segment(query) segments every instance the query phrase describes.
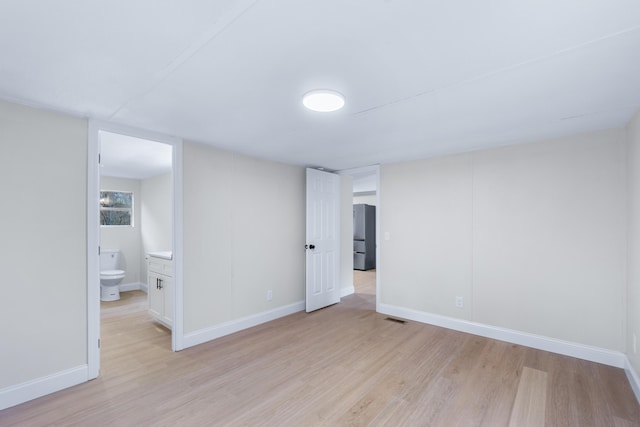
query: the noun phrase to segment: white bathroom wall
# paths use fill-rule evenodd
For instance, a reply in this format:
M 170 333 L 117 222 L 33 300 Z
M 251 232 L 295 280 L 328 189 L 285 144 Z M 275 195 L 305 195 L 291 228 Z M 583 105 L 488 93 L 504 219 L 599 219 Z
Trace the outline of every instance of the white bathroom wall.
M 134 193 L 134 222 L 133 226 L 100 226 L 100 242 L 101 248 L 108 249 L 119 249 L 121 253 L 120 262 L 121 269 L 125 270 L 126 275 L 121 284 L 121 286 L 130 284 L 137 285 L 145 281 L 144 277 L 141 273 L 141 201 L 141 184 L 139 180 L 102 176 L 100 178 L 100 186 L 101 190 L 121 191 L 130 191 Z
M 381 303 L 406 310 L 445 316 L 615 351 L 624 351 L 623 331 L 625 320 L 625 164 L 624 133 L 617 129 L 561 139 L 433 159 L 381 166 L 381 233 L 388 233 L 389 240 L 381 239 Z M 464 296 L 464 308 L 455 308 L 455 296 Z
M 341 238 L 340 249 L 341 267 L 340 282 L 342 295 L 347 295 L 354 292 L 353 269 L 353 177 L 349 175 L 340 175 L 341 182 L 340 219 L 341 228 L 340 230 Z
M 249 317 L 288 308 L 299 310 L 304 299 L 305 243 L 305 174 L 303 168 L 238 155 L 195 143 L 184 142 L 184 327 L 185 341 L 207 339 L 215 335 L 217 329 Z M 266 301 L 267 290 L 273 291 L 273 301 Z
M 3 199 L 0 226 L 0 269 L 2 273 L 2 295 L 0 302 L 0 408 L 14 404 L 16 396 L 44 394 L 86 378 L 87 350 L 87 311 L 86 226 L 87 188 L 86 184 L 87 120 L 12 104 L 0 101 L 0 193 Z
M 168 173 L 142 180 L 141 185 L 140 223 L 141 237 L 140 271 L 143 283 L 147 273 L 146 254 L 153 251 L 168 251 L 172 250 L 172 241 L 173 175 Z

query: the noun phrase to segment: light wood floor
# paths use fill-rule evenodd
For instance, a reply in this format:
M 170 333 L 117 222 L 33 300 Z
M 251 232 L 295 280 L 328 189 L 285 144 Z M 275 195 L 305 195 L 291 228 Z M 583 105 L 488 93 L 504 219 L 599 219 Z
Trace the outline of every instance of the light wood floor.
M 354 270 L 354 288 L 356 293 L 361 294 L 374 295 L 375 297 L 376 292 L 376 269 L 366 271 Z M 374 306 L 375 304 L 375 298 L 374 299 Z
M 210 425 L 283 426 L 343 425 L 400 426 L 640 426 L 640 410 L 623 370 L 414 322 L 396 323 L 374 312 L 375 295 L 361 292 L 344 298 L 341 303 L 307 315 L 302 312 L 177 353 L 170 352 L 170 332 L 152 322 L 146 314 L 144 293 L 127 291 L 120 303 L 111 303 L 102 310 L 102 367 L 99 379 L 0 412 L 1 426 L 206 426 Z

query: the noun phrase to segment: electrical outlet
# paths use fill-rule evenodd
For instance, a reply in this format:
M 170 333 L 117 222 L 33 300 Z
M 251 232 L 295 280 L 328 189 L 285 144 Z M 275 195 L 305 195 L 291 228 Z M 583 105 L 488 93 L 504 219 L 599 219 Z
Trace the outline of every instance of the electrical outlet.
M 386 231 L 388 232 L 384 232 L 384 240 L 386 240 L 386 241 L 390 240 L 391 236 L 390 237 L 390 232 Z
M 272 290 L 268 290 L 267 293 L 267 301 L 272 301 L 273 293 L 272 295 Z
M 464 307 L 464 303 L 463 298 L 462 296 L 457 296 L 455 300 L 455 306 L 458 308 L 462 308 Z

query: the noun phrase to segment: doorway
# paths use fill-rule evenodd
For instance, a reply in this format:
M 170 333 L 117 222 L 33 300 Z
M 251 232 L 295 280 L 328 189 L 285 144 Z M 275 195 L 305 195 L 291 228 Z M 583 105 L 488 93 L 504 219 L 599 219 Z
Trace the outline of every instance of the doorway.
M 347 175 L 352 177 L 353 185 L 352 199 L 353 205 L 364 205 L 368 211 L 373 211 L 374 224 L 373 229 L 368 232 L 374 231 L 374 242 L 366 242 L 366 236 L 356 235 L 362 232 L 354 233 L 353 289 L 355 294 L 364 296 L 375 297 L 376 311 L 379 303 L 379 264 L 380 258 L 379 243 L 380 239 L 379 224 L 379 165 L 365 167 L 340 171 L 340 175 Z M 375 250 L 375 257 L 371 258 L 365 253 Z M 367 258 L 366 262 L 362 262 L 363 257 Z M 362 215 L 362 208 L 357 214 Z M 354 210 L 354 218 L 357 211 Z M 354 225 L 354 231 L 358 228 Z
M 147 315 L 147 292 L 164 290 L 167 297 L 164 303 L 167 317 L 158 320 L 166 326 L 167 345 L 174 351 L 182 349 L 182 168 L 182 141 L 175 138 L 104 122 L 90 121 L 89 132 L 87 235 L 88 304 L 87 331 L 89 380 L 97 377 L 100 367 L 101 304 L 109 317 L 112 312 L 123 311 L 126 304 Z M 112 294 L 106 295 L 100 281 L 100 253 L 104 250 L 119 254 L 123 280 L 118 286 L 123 298 L 119 300 Z M 150 252 L 163 258 L 158 258 L 159 263 L 172 263 L 165 269 L 162 283 L 149 286 L 150 263 L 148 256 Z M 104 202 L 111 197 L 121 200 L 117 206 L 110 202 Z M 171 317 L 170 323 L 161 322 Z
M 172 170 L 172 145 L 111 132 L 100 131 L 100 258 L 101 280 L 101 344 L 110 343 L 112 337 L 139 326 L 140 322 L 125 325 L 118 329 L 121 319 L 139 314 L 142 319 L 149 318 L 164 326 L 155 330 L 160 346 L 171 348 L 171 323 L 173 307 L 165 302 L 171 302 L 172 256 Z M 150 254 L 166 254 L 157 261 L 162 263 L 156 286 L 150 285 L 149 277 L 156 272 L 150 267 L 155 266 Z M 166 283 L 160 288 L 160 280 Z M 109 271 L 109 279 L 105 271 Z

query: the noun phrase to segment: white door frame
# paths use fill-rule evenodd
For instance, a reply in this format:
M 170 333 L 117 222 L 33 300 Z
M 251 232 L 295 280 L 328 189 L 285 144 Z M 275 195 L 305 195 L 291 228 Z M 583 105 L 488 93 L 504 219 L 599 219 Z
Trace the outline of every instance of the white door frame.
M 97 120 L 90 120 L 88 130 L 87 193 L 87 331 L 87 351 L 88 381 L 98 376 L 100 365 L 100 350 L 99 346 L 100 330 L 100 302 L 99 259 L 98 248 L 100 244 L 99 201 L 100 182 L 99 155 L 100 144 L 99 131 L 105 131 L 165 143 L 173 146 L 173 196 L 172 235 L 174 266 L 174 285 L 172 339 L 172 351 L 182 351 L 184 334 L 183 323 L 183 182 L 183 143 L 181 139 L 153 132 Z
M 379 312 L 380 296 L 380 243 L 381 239 L 380 220 L 380 202 L 381 198 L 380 196 L 381 192 L 380 185 L 380 165 L 373 165 L 369 166 L 343 170 L 336 172 L 340 175 L 347 175 L 351 176 L 369 172 L 375 174 L 376 186 L 376 225 L 375 223 L 376 231 L 376 311 Z

